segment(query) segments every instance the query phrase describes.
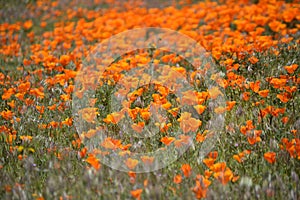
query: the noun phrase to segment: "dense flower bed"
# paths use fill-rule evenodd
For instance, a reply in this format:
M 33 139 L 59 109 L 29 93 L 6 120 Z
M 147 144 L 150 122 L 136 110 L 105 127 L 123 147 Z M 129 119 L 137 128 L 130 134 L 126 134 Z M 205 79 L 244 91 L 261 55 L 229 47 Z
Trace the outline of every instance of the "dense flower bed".
M 129 199 L 163 199 L 224 198 L 245 199 L 262 198 L 299 199 L 300 138 L 299 97 L 300 71 L 299 66 L 300 6 L 299 1 L 242 1 L 226 0 L 217 2 L 209 1 L 172 1 L 168 2 L 95 0 L 91 1 L 37 1 L 14 5 L 14 1 L 4 5 L 0 13 L 0 99 L 0 197 L 4 199 L 18 198 L 53 199 Z M 184 60 L 184 56 L 150 47 L 122 55 L 106 68 L 101 77 L 80 73 L 91 52 L 103 41 L 127 30 L 147 27 L 167 28 L 183 34 L 198 42 L 205 50 L 205 56 L 210 57 L 216 71 L 206 74 L 210 68 L 206 66 L 202 69 L 193 67 Z M 153 117 L 152 108 L 159 108 L 167 113 L 165 118 L 158 116 L 158 122 L 154 123 L 160 133 L 154 136 L 155 143 L 146 138 L 138 145 L 142 152 L 155 148 L 163 149 L 170 147 L 178 148 L 189 142 L 190 146 L 177 161 L 164 168 L 148 173 L 137 173 L 133 171 L 140 165 L 150 165 L 156 162 L 154 157 L 126 158 L 123 163 L 129 172 L 117 171 L 101 163 L 98 154 L 109 154 L 117 149 L 122 156 L 138 150 L 135 142 L 128 137 L 119 137 L 118 126 L 126 117 L 132 121 L 128 130 L 136 134 L 142 133 Z M 81 119 L 90 124 L 88 131 L 78 132 L 74 124 L 74 114 L 72 110 L 72 98 L 79 98 L 85 88 L 95 87 L 96 95 L 89 103 L 90 107 L 80 110 Z M 207 127 L 207 121 L 213 117 L 212 113 L 224 116 L 224 127 L 217 134 L 213 148 L 199 160 L 199 150 L 212 133 Z M 103 127 L 109 136 L 100 145 L 101 151 L 91 151 L 83 144 L 83 139 L 92 139 Z M 181 99 L 174 95 L 172 88 L 181 87 L 175 84 L 170 89 L 162 84 L 182 76 L 187 78 L 190 89 L 182 93 Z M 142 79 L 146 83 L 152 78 L 142 72 L 152 66 L 163 65 L 159 82 L 138 87 Z M 113 94 L 117 85 L 122 86 L 118 91 L 126 100 L 120 102 L 120 109 L 113 112 L 108 108 L 112 102 L 108 95 Z M 225 98 L 224 104 L 210 109 L 209 102 L 219 97 Z M 210 89 L 197 74 L 207 77 L 217 85 Z M 75 79 L 79 77 L 83 78 L 81 90 L 76 88 Z M 188 105 L 194 112 L 183 110 Z M 134 76 L 126 72 L 136 69 Z M 173 135 L 177 131 L 182 133 L 177 136 Z

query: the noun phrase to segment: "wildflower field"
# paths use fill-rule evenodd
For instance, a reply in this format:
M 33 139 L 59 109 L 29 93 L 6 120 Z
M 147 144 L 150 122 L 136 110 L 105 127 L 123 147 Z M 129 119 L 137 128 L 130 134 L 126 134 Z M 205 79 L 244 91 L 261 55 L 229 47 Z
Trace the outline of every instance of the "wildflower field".
M 236 199 L 300 199 L 300 46 L 300 1 L 252 0 L 220 0 L 216 1 L 180 0 L 161 1 L 131 0 L 22 0 L 0 1 L 0 199 Z

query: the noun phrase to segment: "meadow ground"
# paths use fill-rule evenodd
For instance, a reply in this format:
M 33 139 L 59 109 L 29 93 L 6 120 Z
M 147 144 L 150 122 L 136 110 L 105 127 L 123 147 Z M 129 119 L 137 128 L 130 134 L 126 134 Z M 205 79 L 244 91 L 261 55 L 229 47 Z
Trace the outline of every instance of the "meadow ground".
M 0 1 L 0 99 L 0 199 L 234 199 L 300 199 L 300 98 L 299 94 L 300 74 L 300 4 L 298 0 L 293 1 L 259 0 L 179 1 L 49 0 L 37 0 L 17 1 Z M 166 32 L 157 44 L 143 41 L 156 35 L 158 30 Z M 124 34 L 128 30 L 140 30 Z M 147 27 L 156 27 L 149 32 Z

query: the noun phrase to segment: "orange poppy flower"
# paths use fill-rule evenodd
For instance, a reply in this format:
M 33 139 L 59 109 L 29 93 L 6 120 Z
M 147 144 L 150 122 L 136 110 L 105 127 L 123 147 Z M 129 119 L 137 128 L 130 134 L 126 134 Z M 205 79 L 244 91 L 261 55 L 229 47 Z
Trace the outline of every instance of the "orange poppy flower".
M 248 137 L 247 139 L 250 145 L 254 145 L 256 143 L 261 141 L 260 134 L 263 132 L 260 130 L 254 130 L 253 133 L 253 135 L 248 136 Z
M 277 89 L 285 86 L 287 82 L 287 79 L 283 78 L 271 78 L 270 80 L 270 84 L 274 86 L 273 87 Z
M 222 106 L 214 108 L 214 112 L 217 114 L 221 114 L 225 112 L 226 112 L 227 108 L 228 107 L 223 107 Z
M 188 133 L 190 131 L 195 131 L 197 130 L 200 125 L 201 127 L 202 122 L 199 120 L 191 117 L 191 113 L 185 112 L 183 113 L 182 113 L 180 118 L 177 120 L 180 122 L 180 126 L 184 133 Z
M 211 168 L 213 166 L 216 159 L 212 158 L 205 158 L 205 160 L 204 158 L 202 162 L 209 168 Z
M 210 158 L 217 159 L 218 155 L 218 152 L 216 151 L 211 151 L 213 152 L 209 152 L 208 157 Z
M 219 95 L 223 96 L 223 94 L 219 89 L 218 87 L 213 87 L 208 89 L 209 97 L 213 99 L 216 99 Z
M 98 111 L 97 113 L 98 108 L 88 107 L 90 108 L 85 108 L 80 110 L 79 113 L 85 121 L 91 123 L 95 123 L 95 121 L 94 121 L 98 113 Z
M 285 124 L 289 121 L 289 117 L 285 116 L 286 117 L 282 117 L 281 121 Z
M 171 123 L 167 123 L 167 125 L 164 121 L 162 124 L 156 123 L 154 124 L 157 125 L 159 128 L 160 126 L 160 131 L 164 133 L 168 131 L 169 127 L 173 126 L 172 125 Z
M 183 164 L 181 168 L 181 170 L 182 170 L 185 177 L 189 177 L 191 175 L 192 169 L 190 165 L 188 164 Z
M 128 168 L 132 170 L 133 169 L 136 167 L 139 161 L 135 159 L 129 158 L 125 161 L 125 164 Z
M 32 136 L 27 135 L 23 135 L 19 137 L 21 138 L 20 139 L 23 141 L 31 142 L 30 141 L 32 140 Z
M 262 97 L 264 97 L 264 98 L 268 96 L 269 92 L 269 90 L 262 90 L 257 93 Z
M 242 163 L 244 160 L 243 159 L 245 155 L 246 154 L 250 154 L 251 151 L 250 150 L 246 150 L 242 152 L 233 156 L 233 158 L 239 162 L 240 163 Z
M 71 57 L 68 55 L 62 55 L 60 58 L 60 63 L 64 66 L 65 66 L 71 61 Z
M 18 87 L 18 92 L 23 93 L 28 91 L 31 85 L 30 82 L 24 82 L 26 83 L 21 83 Z
M 140 133 L 142 132 L 145 125 L 145 123 L 143 122 L 138 122 L 137 124 L 135 123 L 131 125 L 132 129 L 137 132 Z
M 14 114 L 11 110 L 5 110 L 7 111 L 3 111 L 0 113 L 2 117 L 6 120 L 8 120 L 12 119 L 12 118 Z
M 264 157 L 266 161 L 267 161 L 271 164 L 275 163 L 276 159 L 276 153 L 274 152 L 268 152 L 264 154 Z
M 196 141 L 200 143 L 204 141 L 206 137 L 206 134 L 202 133 L 204 134 L 198 133 L 196 136 Z
M 2 96 L 2 100 L 6 100 L 10 98 L 15 92 L 15 89 L 13 88 L 9 88 L 8 90 L 4 88 L 4 92 Z
M 290 98 L 289 99 L 290 95 L 288 93 L 284 92 L 285 93 L 277 94 L 277 98 L 280 99 L 281 102 L 286 103 L 288 102 Z
M 298 67 L 298 65 L 296 64 L 292 64 L 294 65 L 286 66 L 284 67 L 289 74 L 293 74 L 294 72 Z
M 179 184 L 182 182 L 182 176 L 180 175 L 175 175 L 173 181 L 174 183 Z
M 166 145 L 168 146 L 176 139 L 173 137 L 168 137 L 166 136 L 162 138 L 161 139 L 160 141 Z
M 178 114 L 179 108 L 177 107 L 178 108 L 173 108 L 167 111 L 174 117 L 176 117 Z
M 278 32 L 286 27 L 286 24 L 281 23 L 280 21 L 275 20 L 273 21 L 268 24 L 272 31 L 277 32 Z
M 105 139 L 101 144 L 101 146 L 107 149 L 111 149 L 113 150 L 119 148 L 121 145 L 121 141 L 117 139 L 114 139 L 110 137 L 106 138 Z
M 226 167 L 225 171 L 219 171 L 214 173 L 214 177 L 222 183 L 220 184 L 226 185 L 231 179 L 232 181 L 233 175 L 233 174 L 231 170 L 227 167 Z
M 242 95 L 243 100 L 248 101 L 250 98 L 250 92 L 244 92 Z
M 210 176 L 214 173 L 213 172 L 209 170 L 205 170 L 204 175 L 205 173 L 205 178 L 207 178 L 212 177 Z
M 31 28 L 33 24 L 32 20 L 28 20 L 24 22 L 23 27 L 27 30 Z
M 135 189 L 137 190 L 133 190 L 130 192 L 133 198 L 134 197 L 136 199 L 140 200 L 141 198 L 141 194 L 143 191 L 143 189 Z
M 33 95 L 39 98 L 43 99 L 45 95 L 43 91 L 45 89 L 43 88 L 33 88 L 35 89 L 31 89 L 29 93 L 32 95 Z
M 198 99 L 195 91 L 187 90 L 189 91 L 183 92 L 182 91 L 183 96 L 181 100 L 181 104 L 184 105 L 194 105 L 198 104 Z
M 151 116 L 151 112 L 148 111 L 143 109 L 143 110 L 140 111 L 141 117 L 145 120 L 149 120 Z
M 250 82 L 249 85 L 252 91 L 256 93 L 259 91 L 260 87 L 260 81 L 256 81 L 254 84 L 254 82 Z
M 202 176 L 199 176 L 196 181 L 196 185 L 192 189 L 195 194 L 196 198 L 200 199 L 201 198 L 205 198 L 207 196 L 207 192 L 208 188 L 211 183 L 211 181 L 210 181 L 206 178 Z
M 226 163 L 224 162 L 218 162 L 220 163 L 216 163 L 210 167 L 210 171 L 211 169 L 214 173 L 215 172 L 225 171 L 226 167 Z
M 89 154 L 89 156 L 86 160 L 87 163 L 91 164 L 94 169 L 99 170 L 101 167 L 101 165 L 99 161 L 95 156 L 91 154 L 90 156 Z
M 254 56 L 253 56 L 249 58 L 249 61 L 253 64 L 257 63 L 259 60 L 260 59 L 258 59 Z
M 153 163 L 154 159 L 154 157 L 146 156 L 142 156 L 141 159 L 144 163 L 144 164 L 149 165 L 151 165 Z
M 136 179 L 136 173 L 132 171 L 129 171 L 128 174 L 130 178 L 130 183 L 133 184 L 135 183 Z
M 197 105 L 193 106 L 199 115 L 203 113 L 205 111 L 206 107 L 207 106 L 201 105 Z
M 15 100 L 13 100 L 11 101 L 6 103 L 12 108 L 15 108 Z
M 124 117 L 123 113 L 119 112 L 113 112 L 113 113 L 106 115 L 108 116 L 104 119 L 102 120 L 106 123 L 111 123 L 116 124 Z

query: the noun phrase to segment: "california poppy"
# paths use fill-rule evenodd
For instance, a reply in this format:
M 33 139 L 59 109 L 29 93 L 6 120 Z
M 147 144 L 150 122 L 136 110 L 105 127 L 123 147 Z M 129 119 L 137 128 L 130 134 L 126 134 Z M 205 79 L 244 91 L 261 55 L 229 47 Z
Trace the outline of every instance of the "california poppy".
M 190 131 L 195 131 L 197 130 L 200 125 L 201 127 L 202 122 L 199 120 L 192 117 L 191 118 L 191 113 L 187 112 L 183 112 L 185 113 L 182 113 L 180 118 L 177 120 L 180 122 L 180 126 L 184 133 L 188 133 Z
M 271 164 L 275 163 L 276 159 L 276 153 L 274 152 L 268 152 L 264 154 L 264 156 L 265 160 Z
M 135 189 L 137 190 L 133 190 L 130 192 L 132 196 L 133 197 L 138 200 L 142 199 L 141 198 L 141 194 L 143 191 L 143 189 Z
M 137 166 L 139 161 L 135 159 L 129 158 L 125 161 L 125 165 L 131 170 L 135 168 Z
M 183 164 L 181 168 L 181 170 L 182 170 L 185 177 L 189 177 L 191 175 L 192 169 L 190 165 L 188 164 Z

